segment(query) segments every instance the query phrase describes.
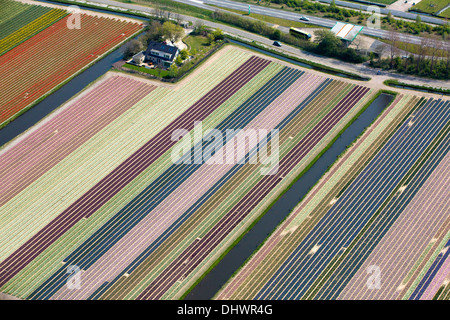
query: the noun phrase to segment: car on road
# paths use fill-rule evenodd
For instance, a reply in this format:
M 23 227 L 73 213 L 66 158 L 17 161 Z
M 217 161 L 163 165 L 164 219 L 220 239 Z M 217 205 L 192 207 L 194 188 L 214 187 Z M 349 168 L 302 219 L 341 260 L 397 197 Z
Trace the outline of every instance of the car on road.
M 381 75 L 382 74 L 381 70 L 378 70 L 376 74 L 377 75 Z
M 279 41 L 274 41 L 273 45 L 279 47 L 283 46 L 282 45 Z
M 300 20 L 305 21 L 310 21 L 310 19 L 308 17 L 302 16 L 301 15 Z

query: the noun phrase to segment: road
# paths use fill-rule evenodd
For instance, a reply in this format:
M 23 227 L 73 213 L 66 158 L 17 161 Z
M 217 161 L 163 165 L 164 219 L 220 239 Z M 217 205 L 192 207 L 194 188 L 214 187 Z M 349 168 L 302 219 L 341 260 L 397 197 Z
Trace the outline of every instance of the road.
M 234 2 L 233 1 L 221 0 L 173 0 L 186 3 L 207 9 L 211 9 L 206 5 L 208 4 L 220 5 L 218 3 Z M 385 8 L 377 7 L 380 9 L 380 13 L 386 15 L 390 12 L 395 17 L 403 18 L 405 19 L 416 20 L 417 14 L 413 13 L 396 10 L 392 10 Z M 346 1 L 335 0 L 336 5 L 342 7 L 346 7 L 351 9 L 367 11 L 369 5 L 348 2 Z M 421 14 L 420 16 L 422 21 L 423 22 L 440 25 L 442 25 L 446 22 L 444 20 L 430 16 Z M 248 4 L 240 3 L 241 7 L 245 7 L 244 11 L 248 11 Z M 317 1 L 330 4 L 332 0 L 317 0 Z M 252 9 L 258 7 L 260 7 L 256 5 L 252 5 Z M 230 5 L 229 8 L 233 8 Z
M 390 12 L 395 17 L 407 19 L 416 20 L 417 14 L 413 13 L 396 10 L 392 10 L 387 8 L 383 8 L 379 7 L 380 13 L 386 15 Z M 336 5 L 343 7 L 346 7 L 358 10 L 362 9 L 363 10 L 367 11 L 368 5 L 353 3 L 345 1 L 335 0 Z M 442 25 L 446 22 L 444 20 L 426 15 L 420 15 L 422 22 Z M 331 0 L 317 0 L 320 2 L 327 3 L 331 3 Z
M 266 15 L 293 21 L 299 21 L 300 16 L 307 16 L 311 21 L 302 21 L 302 22 L 325 27 L 331 28 L 335 25 L 337 21 L 328 19 L 300 14 L 283 10 L 275 9 L 256 5 L 252 5 L 251 10 L 253 13 Z M 220 7 L 244 11 L 248 11 L 248 4 L 227 0 L 173 0 L 176 1 L 211 10 L 215 10 L 215 8 L 208 6 L 208 4 Z M 390 32 L 385 30 L 366 27 L 360 33 L 366 35 L 386 39 L 391 39 Z M 421 45 L 422 38 L 420 37 L 403 33 L 396 33 L 399 41 Z M 450 47 L 448 42 L 441 41 L 443 47 Z M 331 0 L 323 0 L 327 2 Z
M 433 87 L 440 87 L 450 89 L 450 82 L 424 78 L 418 78 L 413 76 L 388 72 L 383 72 L 382 75 L 377 75 L 377 70 L 369 67 L 363 64 L 354 64 L 348 63 L 335 59 L 317 55 L 309 52 L 303 51 L 290 45 L 285 45 L 281 48 L 274 47 L 271 40 L 267 38 L 244 30 L 213 22 L 189 16 L 181 15 L 181 18 L 186 21 L 190 21 L 194 22 L 199 21 L 212 28 L 221 28 L 224 32 L 245 40 L 255 41 L 269 47 L 278 50 L 283 53 L 291 55 L 337 69 L 357 74 L 361 76 L 368 76 L 372 78 L 369 83 L 379 88 L 390 89 L 382 84 L 385 79 L 396 79 L 402 82 L 419 85 L 427 85 Z M 93 2 L 149 13 L 153 13 L 153 9 L 149 7 L 140 5 L 124 3 L 112 0 L 89 0 Z M 411 94 L 412 91 L 397 89 L 396 90 Z M 425 95 L 434 96 L 431 94 L 423 94 Z

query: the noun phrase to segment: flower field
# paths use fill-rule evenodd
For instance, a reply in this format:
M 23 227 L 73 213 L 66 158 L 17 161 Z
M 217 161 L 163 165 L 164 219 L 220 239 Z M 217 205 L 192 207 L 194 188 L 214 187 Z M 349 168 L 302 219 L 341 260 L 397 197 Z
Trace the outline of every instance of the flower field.
M 64 10 L 47 8 L 39 6 L 32 6 L 9 0 L 2 0 L 5 4 L 6 17 L 2 17 L 0 28 L 3 37 L 0 41 L 0 72 L 2 76 L 0 80 L 0 127 L 12 120 L 38 100 L 69 79 L 92 62 L 140 30 L 141 24 L 114 19 L 102 18 L 84 14 L 80 16 L 81 29 L 68 29 L 68 21 L 72 17 Z
M 420 98 L 415 96 L 399 95 L 392 104 L 316 185 L 290 215 L 274 232 L 263 245 L 217 295 L 217 299 L 427 299 L 449 298 L 450 246 L 450 228 L 448 195 L 449 144 L 450 101 Z
M 0 151 L 0 171 L 6 178 L 0 182 L 0 291 L 28 299 L 173 299 L 181 296 L 264 209 L 358 112 L 371 98 L 374 92 L 368 88 L 310 73 L 256 56 L 246 51 L 228 46 L 211 58 L 176 88 L 155 85 L 116 74 L 107 77 Z M 235 131 L 234 139 L 225 142 L 212 136 L 232 130 L 279 130 L 279 160 L 268 174 L 262 174 L 265 164 L 255 161 L 262 142 L 273 152 L 276 143 L 273 137 L 258 135 L 239 144 L 239 132 Z M 175 164 L 172 155 L 184 142 L 172 138 L 178 128 L 193 134 L 192 143 L 180 154 L 183 160 L 195 158 L 196 150 L 203 150 L 201 162 Z M 70 290 L 67 285 L 70 275 L 66 272 L 71 265 L 79 268 L 82 281 L 81 290 Z M 235 149 L 239 150 L 235 159 L 243 161 L 211 163 Z M 199 129 L 203 137 L 195 136 Z M 205 150 L 215 150 L 214 155 Z
M 3 17 L 0 21 L 0 56 L 34 35 L 48 27 L 60 19 L 68 15 L 67 11 L 60 9 L 52 9 L 47 7 L 24 4 L 22 3 L 10 0 L 2 0 L 0 3 Z

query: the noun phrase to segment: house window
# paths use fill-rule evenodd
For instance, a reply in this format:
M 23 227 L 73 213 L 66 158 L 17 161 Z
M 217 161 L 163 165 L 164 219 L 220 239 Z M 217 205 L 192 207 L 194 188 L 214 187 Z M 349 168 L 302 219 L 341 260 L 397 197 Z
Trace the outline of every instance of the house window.
M 170 59 L 170 55 L 165 54 L 164 56 L 166 59 Z
M 159 52 L 157 51 L 152 50 L 151 53 L 153 55 L 159 56 Z

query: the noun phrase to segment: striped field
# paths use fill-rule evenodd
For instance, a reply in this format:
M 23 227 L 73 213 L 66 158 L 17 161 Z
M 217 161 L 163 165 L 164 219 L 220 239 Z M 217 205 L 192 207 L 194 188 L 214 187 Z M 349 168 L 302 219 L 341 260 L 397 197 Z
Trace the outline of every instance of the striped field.
M 0 170 L 6 178 L 0 181 L 0 291 L 27 299 L 173 299 L 181 296 L 289 183 L 370 100 L 374 92 L 368 88 L 327 78 L 276 63 L 228 45 L 176 88 L 163 87 L 115 74 L 108 76 L 0 151 Z M 71 290 L 67 283 L 73 280 L 67 269 L 75 267 L 83 281 L 80 290 Z M 186 162 L 197 159 L 196 150 L 203 151 L 199 162 L 174 164 L 173 157 L 175 150 Z M 185 138 L 179 140 L 174 133 L 181 129 L 192 134 L 192 139 L 184 150 Z M 279 146 L 277 162 L 263 162 L 257 151 L 266 150 L 268 159 L 275 159 L 277 141 Z M 246 137 L 234 129 L 252 133 Z M 269 131 L 277 129 L 276 139 Z M 227 141 L 219 137 L 227 135 Z
M 103 55 L 140 30 L 142 26 L 136 23 L 82 14 L 80 18 L 80 28 L 72 28 L 72 16 L 64 10 L 24 4 L 9 0 L 1 0 L 2 14 L 0 21 L 0 72 L 2 76 L 0 80 L 0 126 L 5 125 L 23 112 L 37 101 Z
M 219 299 L 428 299 L 439 298 L 448 299 L 450 268 L 450 239 L 449 198 L 450 182 L 448 177 L 449 163 L 449 135 L 450 101 L 399 95 L 391 105 L 331 169 L 289 216 L 274 232 L 263 245 L 215 297 Z

